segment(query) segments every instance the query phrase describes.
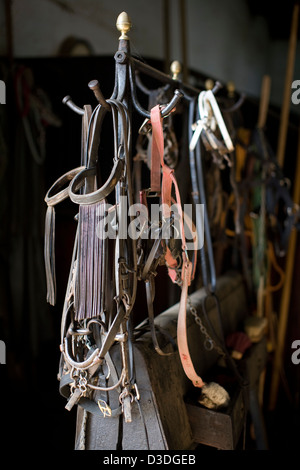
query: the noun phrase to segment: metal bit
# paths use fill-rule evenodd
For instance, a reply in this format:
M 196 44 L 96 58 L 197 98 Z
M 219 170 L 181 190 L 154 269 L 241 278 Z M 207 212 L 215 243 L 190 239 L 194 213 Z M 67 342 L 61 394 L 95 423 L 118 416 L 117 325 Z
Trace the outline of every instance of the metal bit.
M 65 406 L 65 410 L 66 408 L 69 412 L 72 409 L 74 405 L 76 405 L 79 401 L 83 394 L 83 393 L 79 388 L 75 388 L 74 392 L 71 395 L 66 405 Z

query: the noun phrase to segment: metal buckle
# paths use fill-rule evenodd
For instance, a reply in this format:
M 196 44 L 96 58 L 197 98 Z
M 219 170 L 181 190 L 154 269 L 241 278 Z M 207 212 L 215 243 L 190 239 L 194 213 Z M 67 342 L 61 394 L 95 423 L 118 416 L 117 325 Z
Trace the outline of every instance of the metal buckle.
M 161 193 L 156 191 L 152 191 L 151 188 L 149 188 L 144 190 L 145 193 L 147 198 L 151 198 L 160 197 Z
M 98 406 L 103 415 L 103 417 L 111 417 L 112 413 L 112 411 L 108 404 L 103 400 L 99 399 L 97 403 L 98 403 Z
M 146 118 L 139 129 L 138 133 L 144 135 L 145 135 L 150 132 L 152 127 L 151 123 L 150 118 Z M 162 116 L 163 118 L 164 119 L 168 117 L 175 111 L 175 107 L 173 107 L 166 115 Z M 167 105 L 159 105 L 161 111 L 167 107 Z

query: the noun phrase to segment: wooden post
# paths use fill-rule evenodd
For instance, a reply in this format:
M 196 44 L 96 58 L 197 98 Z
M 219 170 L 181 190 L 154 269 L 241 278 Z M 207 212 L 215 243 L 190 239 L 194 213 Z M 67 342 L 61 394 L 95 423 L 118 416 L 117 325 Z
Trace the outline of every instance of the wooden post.
M 271 87 L 271 79 L 269 75 L 264 75 L 262 81 L 260 101 L 258 120 L 257 126 L 260 132 L 263 132 L 266 123 L 269 104 L 270 93 Z M 263 317 L 264 311 L 265 284 L 265 273 L 263 272 L 260 276 L 259 285 L 257 295 L 257 317 Z M 262 199 L 262 205 L 261 203 L 262 210 L 261 217 L 265 219 L 265 190 L 263 186 L 261 191 Z M 262 141 L 262 143 L 263 149 L 266 147 Z M 263 221 L 263 228 L 265 225 L 265 221 Z M 263 238 L 265 234 L 263 232 L 262 236 Z M 264 170 L 263 172 L 263 179 L 264 177 Z M 267 157 L 264 154 L 263 157 Z M 263 242 L 260 239 L 259 242 Z
M 264 129 L 266 123 L 269 104 L 270 93 L 271 87 L 271 79 L 269 75 L 264 75 L 262 81 L 261 92 L 259 110 L 258 120 L 257 127 L 261 129 Z
M 290 37 L 289 42 L 287 64 L 284 90 L 283 101 L 281 112 L 280 124 L 278 140 L 277 157 L 278 162 L 281 167 L 283 167 L 285 150 L 290 107 L 291 99 L 291 87 L 293 78 L 297 41 L 298 22 L 299 12 L 299 3 L 295 3 L 292 16 L 292 20 Z

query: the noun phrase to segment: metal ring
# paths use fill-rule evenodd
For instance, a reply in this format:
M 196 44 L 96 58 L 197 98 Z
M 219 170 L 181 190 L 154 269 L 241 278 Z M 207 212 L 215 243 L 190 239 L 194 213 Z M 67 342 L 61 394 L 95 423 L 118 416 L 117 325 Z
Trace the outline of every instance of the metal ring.
M 204 342 L 204 347 L 207 351 L 211 351 L 213 349 L 214 345 L 212 339 L 206 338 Z
M 83 328 L 75 330 L 70 326 L 68 330 L 68 333 L 73 336 L 80 336 L 87 335 L 93 333 L 87 328 Z

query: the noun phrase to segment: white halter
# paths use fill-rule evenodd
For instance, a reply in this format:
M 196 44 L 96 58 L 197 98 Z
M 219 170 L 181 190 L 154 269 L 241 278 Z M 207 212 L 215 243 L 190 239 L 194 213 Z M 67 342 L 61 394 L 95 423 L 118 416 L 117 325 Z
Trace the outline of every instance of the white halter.
M 209 90 L 200 92 L 198 99 L 198 106 L 200 119 L 193 125 L 194 134 L 190 142 L 190 150 L 194 150 L 196 146 L 197 142 L 200 137 L 202 130 L 204 130 L 209 143 L 214 150 L 220 150 L 220 143 L 214 134 L 217 126 L 218 126 L 224 141 L 225 148 L 229 153 L 233 151 L 234 147 L 228 132 L 217 102 L 214 95 L 211 90 Z

